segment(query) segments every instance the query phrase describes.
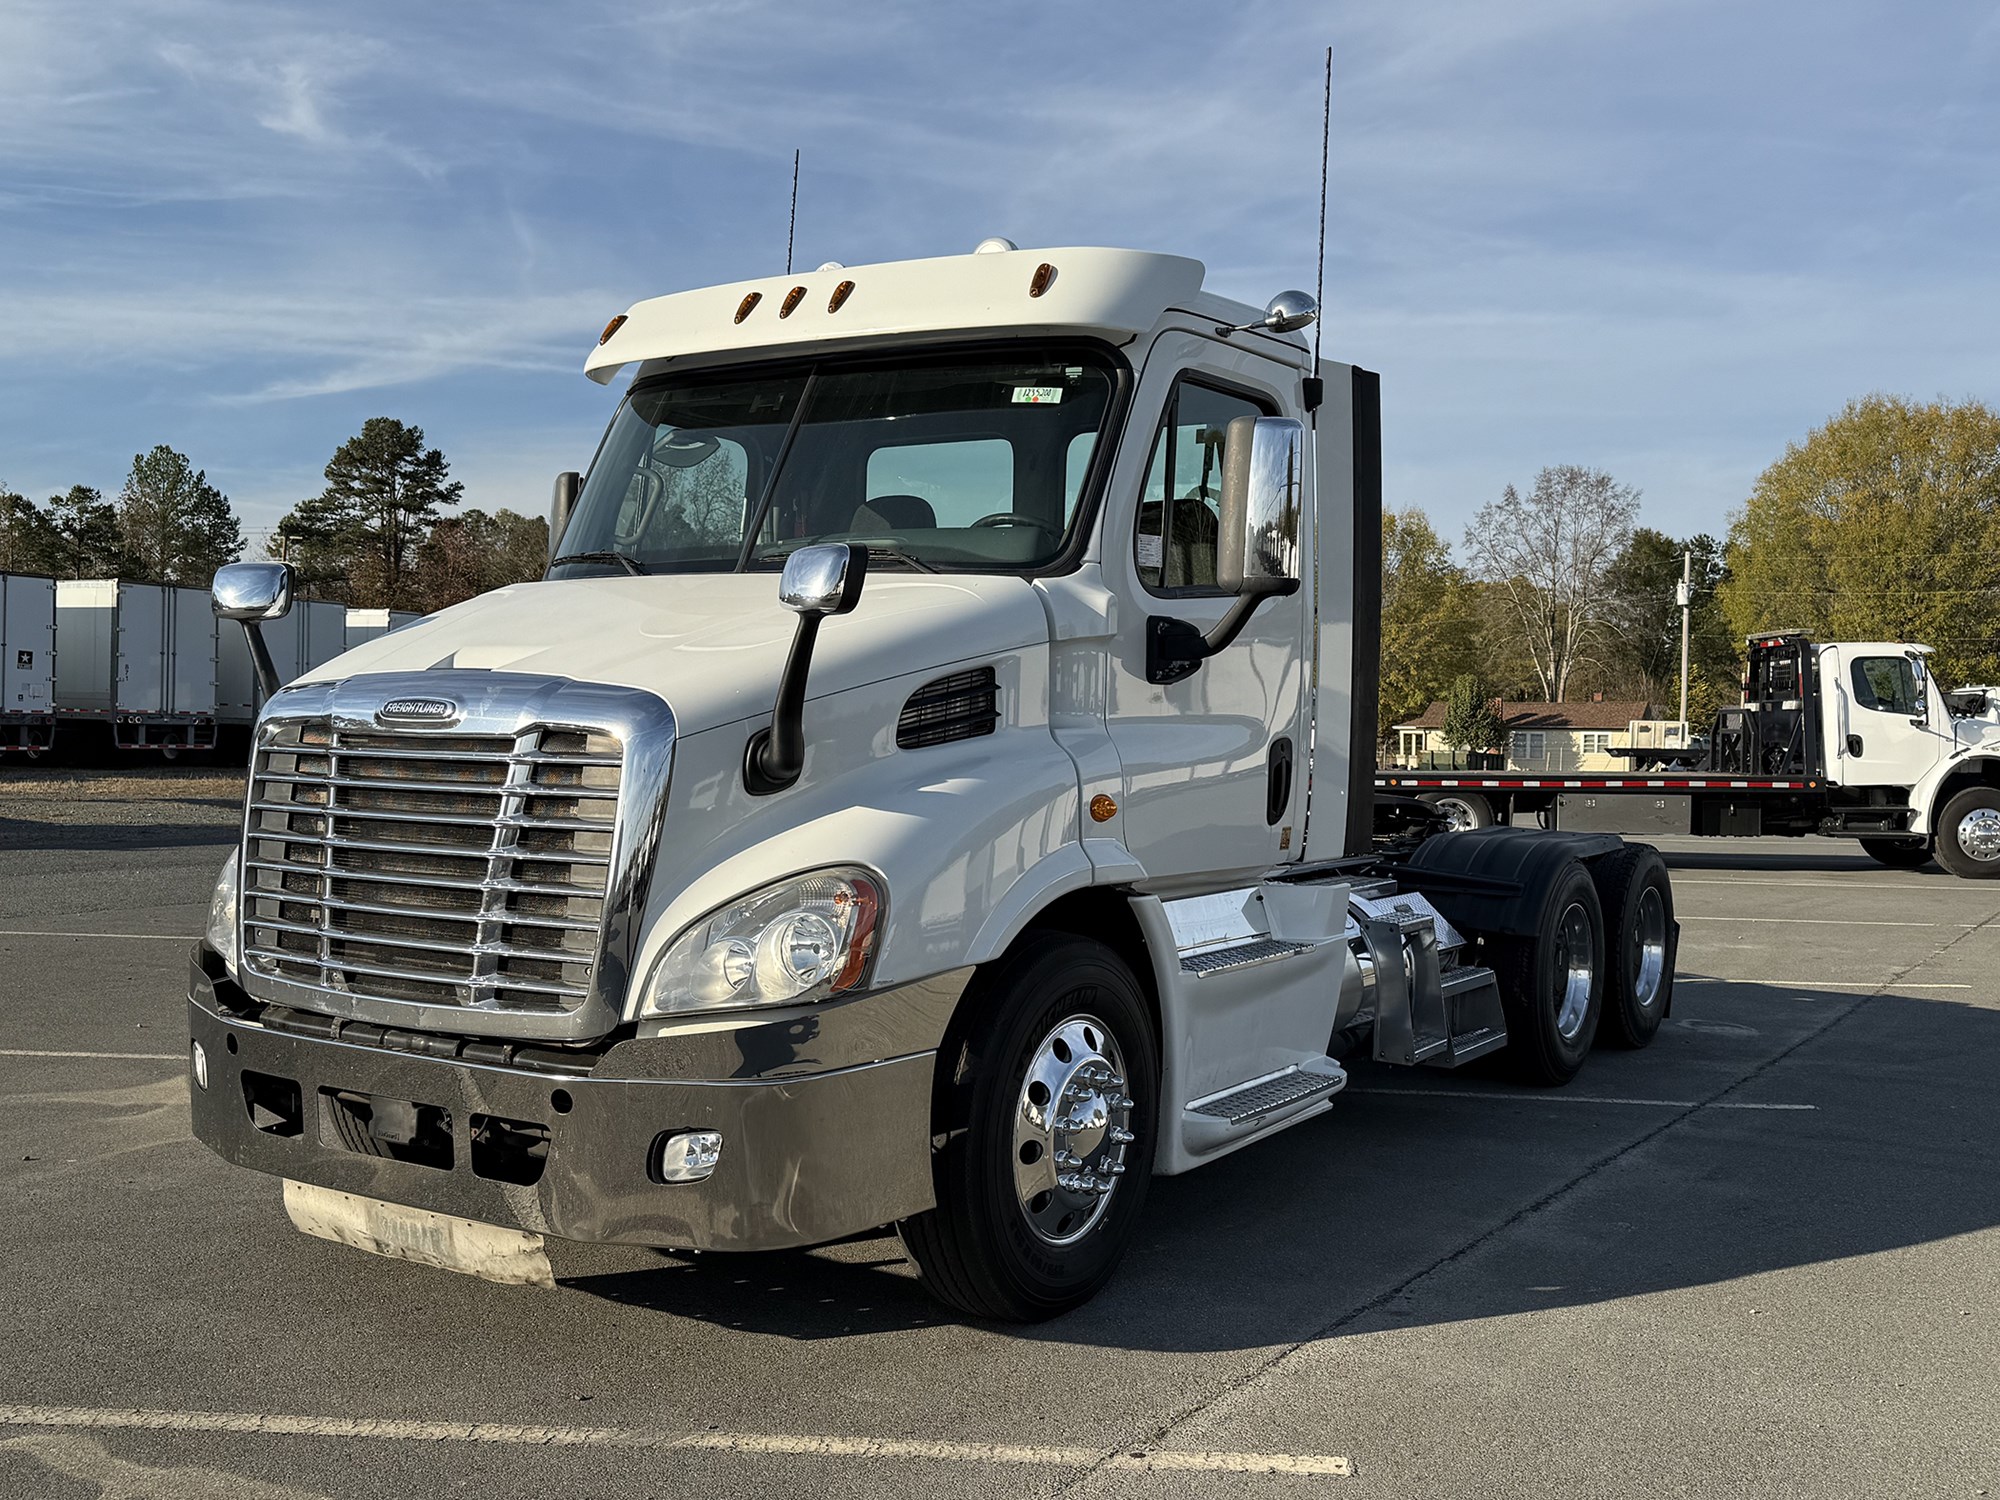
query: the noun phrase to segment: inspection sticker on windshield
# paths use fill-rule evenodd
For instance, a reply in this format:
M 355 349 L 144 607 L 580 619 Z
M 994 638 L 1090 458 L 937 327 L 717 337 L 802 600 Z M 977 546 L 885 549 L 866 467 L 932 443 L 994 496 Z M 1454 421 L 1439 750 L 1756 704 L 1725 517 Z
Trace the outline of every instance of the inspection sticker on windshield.
M 1052 386 L 1016 386 L 1013 391 L 1012 399 L 1014 404 L 1059 404 L 1063 398 L 1063 388 Z

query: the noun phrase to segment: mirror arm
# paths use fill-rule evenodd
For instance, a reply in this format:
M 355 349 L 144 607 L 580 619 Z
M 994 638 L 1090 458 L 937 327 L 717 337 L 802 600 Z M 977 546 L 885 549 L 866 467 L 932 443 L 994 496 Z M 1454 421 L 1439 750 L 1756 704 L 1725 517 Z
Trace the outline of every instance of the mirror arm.
M 240 623 L 245 633 L 254 669 L 263 698 L 267 700 L 278 692 L 283 686 L 261 630 L 260 621 L 242 619 Z
M 1221 620 L 1206 633 L 1187 621 L 1165 616 L 1151 616 L 1146 624 L 1147 680 L 1156 686 L 1181 681 L 1197 670 L 1203 661 L 1229 648 L 1265 599 L 1287 597 L 1299 591 L 1298 579 L 1274 579 L 1239 593 Z
M 746 744 L 743 772 L 746 791 L 755 796 L 772 795 L 795 784 L 802 773 L 806 749 L 803 728 L 803 707 L 815 641 L 823 615 L 815 611 L 801 613 L 778 688 L 772 724 L 756 732 Z

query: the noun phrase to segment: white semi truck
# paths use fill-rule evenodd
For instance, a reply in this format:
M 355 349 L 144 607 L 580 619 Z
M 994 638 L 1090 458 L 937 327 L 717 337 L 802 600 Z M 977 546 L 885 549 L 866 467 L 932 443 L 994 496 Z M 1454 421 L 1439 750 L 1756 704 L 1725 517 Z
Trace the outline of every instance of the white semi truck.
M 1800 631 L 1750 637 L 1742 702 L 1720 711 L 1706 747 L 1633 752 L 1654 764 L 1627 772 L 1406 769 L 1380 771 L 1377 788 L 1431 802 L 1454 829 L 1475 828 L 1527 814 L 1557 827 L 1703 836 L 1817 835 L 1855 840 L 1870 857 L 1889 867 L 1914 868 L 1933 860 L 1962 878 L 2000 878 L 2000 715 L 1993 688 L 1943 690 L 1928 667 L 1929 646 L 1890 642 L 1818 642 Z
M 1447 1068 L 1502 1050 L 1525 1080 L 1565 1083 L 1598 1041 L 1643 1046 L 1671 1005 L 1678 926 L 1659 855 L 1611 836 L 1497 828 L 1381 848 L 1372 819 L 1380 493 L 1378 378 L 1310 353 L 1311 298 L 1284 293 L 1262 312 L 1204 291 L 1197 261 L 1107 248 L 1019 251 L 1001 241 L 969 255 L 774 276 L 640 302 L 607 326 L 586 367 L 596 381 L 636 372 L 586 475 L 558 478 L 547 581 L 497 591 L 360 646 L 267 697 L 256 726 L 243 843 L 224 868 L 190 978 L 191 1092 L 196 1133 L 228 1161 L 278 1176 L 299 1227 L 365 1248 L 518 1281 L 548 1278 L 544 1236 L 723 1251 L 807 1246 L 893 1225 L 935 1295 L 974 1316 L 1036 1320 L 1075 1306 L 1105 1283 L 1134 1231 L 1150 1177 L 1199 1167 L 1330 1108 L 1353 1060 Z M 217 575 L 216 610 L 251 627 L 286 610 L 284 567 L 246 563 Z

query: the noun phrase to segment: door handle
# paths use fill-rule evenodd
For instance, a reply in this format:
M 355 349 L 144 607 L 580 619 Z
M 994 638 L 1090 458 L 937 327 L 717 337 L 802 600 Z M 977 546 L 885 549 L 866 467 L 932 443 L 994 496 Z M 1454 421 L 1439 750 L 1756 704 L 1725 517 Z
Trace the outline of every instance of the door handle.
M 1863 755 L 1863 741 L 1860 735 L 1850 733 L 1846 738 L 1846 746 L 1847 752 L 1850 756 L 1859 757 Z
M 1280 737 L 1272 742 L 1268 753 L 1267 806 L 1267 825 L 1275 826 L 1280 822 L 1289 806 L 1291 793 L 1293 766 L 1293 747 L 1290 737 Z

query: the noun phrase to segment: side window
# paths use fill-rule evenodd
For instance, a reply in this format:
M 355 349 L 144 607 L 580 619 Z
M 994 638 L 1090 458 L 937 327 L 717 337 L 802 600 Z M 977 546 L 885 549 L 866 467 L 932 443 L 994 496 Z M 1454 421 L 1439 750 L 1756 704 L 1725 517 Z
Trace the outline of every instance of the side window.
M 1920 712 L 1917 679 L 1911 663 L 1903 657 L 1857 659 L 1853 664 L 1852 677 L 1856 701 L 1861 707 L 1913 717 Z
M 1236 417 L 1270 415 L 1267 405 L 1182 378 L 1170 395 L 1142 489 L 1133 550 L 1140 578 L 1148 588 L 1164 593 L 1215 593 L 1216 563 L 1219 531 L 1218 513 L 1228 425 Z
M 867 502 L 856 516 L 855 531 L 948 528 L 968 528 L 981 518 L 1015 511 L 1015 457 L 1013 445 L 1004 438 L 984 438 L 924 444 L 909 444 L 879 448 L 869 455 L 866 474 Z

